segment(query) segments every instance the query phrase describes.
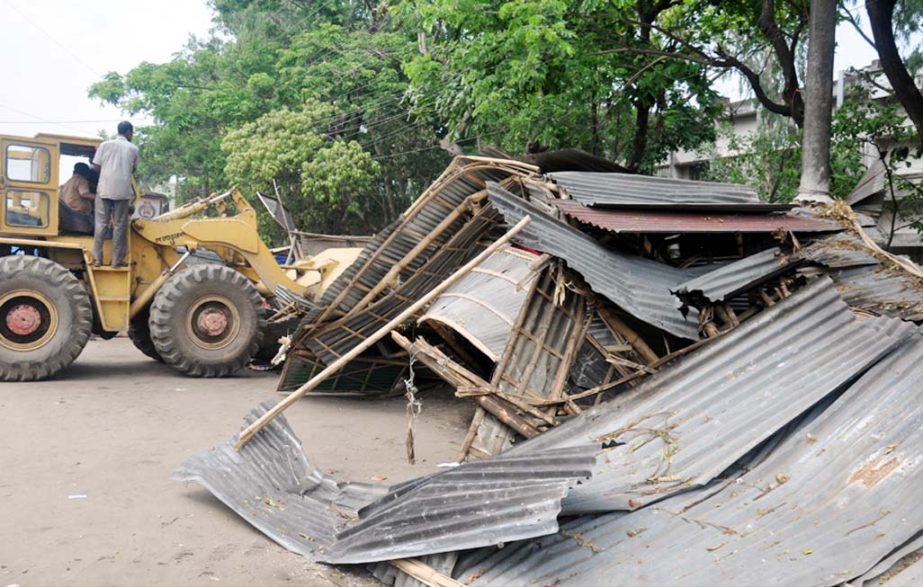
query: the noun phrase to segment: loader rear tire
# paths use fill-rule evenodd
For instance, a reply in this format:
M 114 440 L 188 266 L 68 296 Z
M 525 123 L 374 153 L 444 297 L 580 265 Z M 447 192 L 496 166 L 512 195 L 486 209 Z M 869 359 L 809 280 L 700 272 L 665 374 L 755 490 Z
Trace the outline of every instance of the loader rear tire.
M 253 284 L 241 274 L 227 267 L 216 265 L 201 265 L 187 268 L 170 278 L 156 295 L 151 305 L 149 322 L 152 341 L 156 350 L 165 363 L 186 374 L 199 377 L 221 377 L 229 375 L 246 366 L 256 353 L 261 339 L 264 322 L 260 311 L 261 299 Z
M 90 337 L 93 324 L 93 311 L 89 296 L 80 281 L 66 268 L 48 259 L 25 255 L 0 257 L 0 381 L 30 381 L 48 378 L 71 364 L 82 351 Z
M 136 348 L 141 351 L 144 355 L 159 362 L 165 362 L 158 352 L 152 340 L 149 322 L 150 312 L 150 307 L 148 306 L 131 319 L 128 332 L 128 336 Z

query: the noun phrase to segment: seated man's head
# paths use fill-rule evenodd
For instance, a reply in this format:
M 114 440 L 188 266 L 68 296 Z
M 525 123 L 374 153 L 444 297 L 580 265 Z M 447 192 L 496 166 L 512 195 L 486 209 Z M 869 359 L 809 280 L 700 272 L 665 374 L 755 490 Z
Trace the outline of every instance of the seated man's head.
M 87 164 L 78 162 L 74 166 L 73 171 L 74 175 L 78 175 L 86 178 L 90 178 L 90 168 Z

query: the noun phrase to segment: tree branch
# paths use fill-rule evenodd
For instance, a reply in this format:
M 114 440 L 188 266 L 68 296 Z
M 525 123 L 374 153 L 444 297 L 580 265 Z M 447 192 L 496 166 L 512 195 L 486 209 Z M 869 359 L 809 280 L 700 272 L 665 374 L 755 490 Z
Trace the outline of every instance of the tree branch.
M 596 53 L 601 54 L 624 52 L 631 52 L 661 56 L 668 56 L 708 66 L 725 69 L 736 69 L 745 77 L 753 90 L 756 98 L 767 110 L 780 115 L 794 118 L 792 104 L 780 104 L 771 99 L 763 87 L 759 74 L 752 69 L 739 59 L 725 52 L 719 47 L 719 56 L 711 55 L 699 47 L 656 25 L 637 22 L 636 25 L 649 28 L 662 34 L 697 56 L 649 49 L 629 47 L 621 47 Z M 799 118 L 794 121 L 800 126 Z
M 893 26 L 893 13 L 895 6 L 895 0 L 867 0 L 866 7 L 873 35 L 875 40 L 882 69 L 890 82 L 895 95 L 901 103 L 916 129 L 918 142 L 923 144 L 923 95 L 916 86 L 914 81 L 900 55 L 895 40 Z
M 857 18 L 849 9 L 845 4 L 841 2 L 840 8 L 845 15 L 847 21 L 855 30 L 871 47 L 877 51 L 877 47 L 874 41 L 863 30 Z

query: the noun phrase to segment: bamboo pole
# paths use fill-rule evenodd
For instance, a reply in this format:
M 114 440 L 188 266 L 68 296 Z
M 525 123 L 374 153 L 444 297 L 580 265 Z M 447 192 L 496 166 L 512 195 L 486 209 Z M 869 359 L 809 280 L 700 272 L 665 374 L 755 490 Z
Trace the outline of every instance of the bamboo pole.
M 626 340 L 629 344 L 633 346 L 638 355 L 649 364 L 657 361 L 659 357 L 641 337 L 638 333 L 616 315 L 611 309 L 604 306 L 599 309 L 599 314 L 609 328 L 614 330 Z
M 531 221 L 531 216 L 526 216 L 511 228 L 500 238 L 463 266 L 429 292 L 399 314 L 385 325 L 289 395 L 244 430 L 240 435 L 235 447 L 239 450 L 264 426 L 331 375 L 337 372 L 363 352 L 374 345 L 382 338 L 427 305 L 472 269 L 480 264 L 495 252 L 503 247 Z
M 388 562 L 393 566 L 418 581 L 429 587 L 464 587 L 464 584 L 457 581 L 448 576 L 437 571 L 435 569 L 418 559 L 396 559 Z
M 485 199 L 488 194 L 483 190 L 466 198 L 453 210 L 424 238 L 417 243 L 399 262 L 395 263 L 384 277 L 350 310 L 349 315 L 363 309 L 375 299 L 381 292 L 394 283 L 399 274 L 454 223 L 466 213 L 475 202 Z

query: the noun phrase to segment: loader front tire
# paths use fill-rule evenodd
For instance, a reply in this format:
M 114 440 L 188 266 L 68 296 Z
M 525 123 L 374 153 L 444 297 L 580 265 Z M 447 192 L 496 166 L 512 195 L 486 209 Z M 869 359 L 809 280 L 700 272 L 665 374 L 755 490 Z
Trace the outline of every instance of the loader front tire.
M 130 322 L 128 331 L 128 335 L 134 346 L 146 356 L 159 362 L 165 362 L 158 352 L 152 341 L 149 322 L 150 312 L 150 307 L 148 306 L 137 314 Z
M 151 339 L 157 352 L 165 363 L 186 374 L 199 377 L 222 377 L 232 374 L 247 365 L 256 353 L 261 339 L 264 322 L 260 312 L 261 298 L 252 283 L 241 274 L 227 267 L 216 265 L 201 265 L 187 268 L 170 278 L 157 293 L 151 305 L 149 322 Z
M 48 378 L 71 364 L 82 351 L 90 337 L 93 324 L 93 311 L 89 296 L 80 281 L 66 268 L 48 259 L 25 255 L 0 257 L 0 381 L 30 381 Z

